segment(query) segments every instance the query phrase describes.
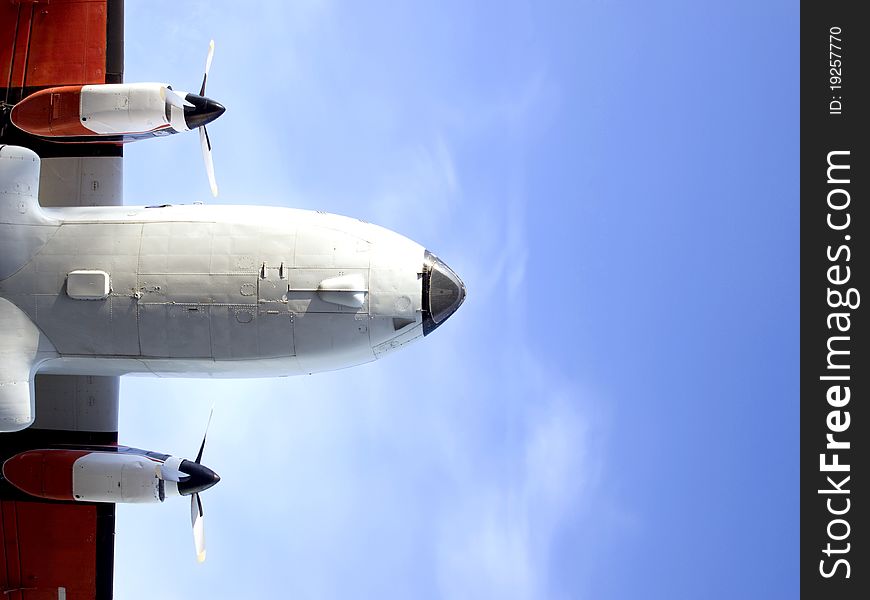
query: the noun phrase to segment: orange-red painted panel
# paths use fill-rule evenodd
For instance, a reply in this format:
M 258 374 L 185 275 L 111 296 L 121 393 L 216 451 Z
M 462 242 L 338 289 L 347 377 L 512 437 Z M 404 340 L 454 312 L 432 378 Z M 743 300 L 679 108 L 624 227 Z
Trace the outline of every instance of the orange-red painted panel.
M 35 497 L 59 500 L 72 500 L 73 474 L 73 464 L 81 457 L 87 455 L 90 451 L 76 450 L 30 450 L 16 455 L 6 460 L 3 466 L 3 474 L 6 480 L 20 490 Z
M 19 2 L 0 2 L 0 87 L 21 88 L 45 87 L 54 85 L 104 83 L 106 75 L 106 0 L 53 0 L 47 3 Z
M 81 86 L 61 86 L 41 90 L 27 97 L 13 107 L 10 117 L 13 123 L 19 128 L 34 135 L 47 136 L 77 136 L 94 135 L 94 132 L 84 127 L 81 123 L 80 113 L 81 95 Z
M 29 16 L 29 7 L 23 7 L 17 4 L 10 2 L 0 2 L 0 86 L 5 87 L 8 85 L 10 78 L 10 71 L 13 67 L 12 60 L 13 52 L 19 24 L 19 11 L 27 8 L 27 13 Z
M 4 87 L 8 84 L 11 59 L 11 53 L 17 22 L 18 7 L 8 2 L 4 3 L 0 3 L 0 84 Z
M 26 87 L 86 83 L 105 83 L 106 6 L 104 0 L 82 0 L 51 4 L 38 7 L 33 17 L 32 36 L 26 76 Z
M 58 588 L 65 588 L 67 598 L 96 598 L 97 546 L 97 507 L 92 505 L 57 504 L 3 500 L 0 504 L 0 529 L 4 543 L 0 567 L 0 590 L 7 592 L 5 597 L 29 600 L 58 599 Z

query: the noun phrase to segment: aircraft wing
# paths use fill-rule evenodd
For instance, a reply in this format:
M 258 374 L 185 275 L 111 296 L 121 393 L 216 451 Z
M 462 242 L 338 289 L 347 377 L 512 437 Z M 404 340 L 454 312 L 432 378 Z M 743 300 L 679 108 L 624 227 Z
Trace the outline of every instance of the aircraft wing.
M 43 140 L 20 131 L 8 120 L 12 106 L 34 92 L 53 86 L 84 84 L 121 83 L 123 78 L 123 0 L 53 0 L 49 2 L 11 1 L 0 2 L 0 87 L 0 105 L 0 143 L 24 146 L 34 150 L 42 159 L 40 186 L 40 203 L 44 206 L 78 206 L 122 204 L 122 145 L 103 143 L 60 143 Z
M 0 556 L 0 589 L 6 598 L 25 600 L 68 598 L 111 599 L 113 590 L 115 504 L 105 503 L 67 503 L 38 500 L 21 492 L 5 481 L 0 481 L 0 536 L 3 546 Z M 118 377 L 38 375 L 36 379 L 37 419 L 32 427 L 19 432 L 0 435 L 0 460 L 4 461 L 22 451 L 65 444 L 108 445 L 117 443 Z
M 123 203 L 122 145 L 100 143 L 78 144 L 49 142 L 29 135 L 15 128 L 8 119 L 12 105 L 38 90 L 61 85 L 119 83 L 123 80 L 123 0 L 53 0 L 49 2 L 12 1 L 0 2 L 0 144 L 28 146 L 41 157 L 40 202 L 43 206 L 119 205 Z M 31 600 L 51 598 L 112 598 L 113 585 L 115 505 L 107 504 L 38 501 L 0 479 L 0 591 L 9 599 Z M 36 379 L 36 422 L 23 432 L 0 434 L 0 462 L 24 450 L 67 444 L 110 445 L 117 443 L 118 417 L 118 377 L 38 375 Z
M 0 507 L 2 514 L 0 533 L 4 538 L 4 552 L 0 561 L 0 588 L 6 598 L 33 600 L 68 598 L 112 598 L 113 588 L 114 504 L 90 505 L 54 504 L 9 500 L 1 500 Z

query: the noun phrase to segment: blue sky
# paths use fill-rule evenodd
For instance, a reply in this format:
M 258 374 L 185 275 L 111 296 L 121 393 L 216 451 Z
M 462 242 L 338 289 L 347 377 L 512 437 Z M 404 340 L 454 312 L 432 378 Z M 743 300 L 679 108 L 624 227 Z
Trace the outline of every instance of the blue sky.
M 218 44 L 207 91 L 229 109 L 210 129 L 222 203 L 293 206 L 347 214 L 389 227 L 432 249 L 464 278 L 470 293 L 461 310 L 428 339 L 368 366 L 302 378 L 227 381 L 123 379 L 120 440 L 128 445 L 194 456 L 212 403 L 216 408 L 204 461 L 224 478 L 204 496 L 209 559 L 195 565 L 186 500 L 155 506 L 118 507 L 115 595 L 120 598 L 168 597 L 439 598 L 793 598 L 798 593 L 798 166 L 798 3 L 593 2 L 303 2 L 258 2 L 244 13 L 237 2 L 126 3 L 126 78 L 197 90 L 209 38 Z M 195 133 L 126 147 L 125 192 L 127 204 L 211 201 Z

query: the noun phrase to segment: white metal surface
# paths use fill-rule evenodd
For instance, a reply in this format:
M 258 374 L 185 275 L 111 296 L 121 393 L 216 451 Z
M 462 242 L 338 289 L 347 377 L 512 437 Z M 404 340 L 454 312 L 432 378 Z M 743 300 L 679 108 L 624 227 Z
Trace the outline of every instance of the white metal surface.
M 7 300 L 0 298 L 0 431 L 15 431 L 27 427 L 33 421 L 33 376 L 37 363 L 37 353 L 40 335 L 38 329 L 24 313 Z
M 44 243 L 55 231 L 56 222 L 46 215 L 38 204 L 40 168 L 40 160 L 34 152 L 28 149 L 8 145 L 0 147 L 0 280 L 4 279 L 22 267 L 26 262 L 30 261 Z
M 102 300 L 107 298 L 111 289 L 110 278 L 109 274 L 101 270 L 76 270 L 70 272 L 67 277 L 67 295 L 71 298 L 79 300 Z
M 103 377 L 92 375 L 52 375 L 41 373 L 35 377 L 36 419 L 33 424 L 33 428 L 72 431 L 101 432 L 118 432 L 118 413 L 119 381 L 118 377 Z
M 326 302 L 336 304 L 350 308 L 359 309 L 363 307 L 367 291 L 364 276 L 359 273 L 346 275 L 323 279 L 317 287 L 318 296 Z
M 194 374 L 285 375 L 331 370 L 375 359 L 374 348 L 399 336 L 393 323 L 394 317 L 421 323 L 421 273 L 424 248 L 388 230 L 345 217 L 291 209 L 217 206 L 182 206 L 164 208 L 110 207 L 45 209 L 47 214 L 61 223 L 40 255 L 39 266 L 33 262 L 0 284 L 0 294 L 19 301 L 64 357 L 123 361 L 123 371 L 182 375 L 193 367 Z M 90 267 L 89 271 L 112 270 L 112 291 L 104 301 L 79 302 L 60 295 L 63 277 L 45 277 L 48 264 L 59 270 Z M 402 330 L 402 344 L 422 333 Z M 353 296 L 368 288 L 365 302 Z
M 73 497 L 78 501 L 140 503 L 160 502 L 158 473 L 162 463 L 137 455 L 128 455 L 117 453 L 94 452 L 77 459 L 73 465 L 72 485 Z
M 189 131 L 189 129 L 184 118 L 184 111 L 183 107 L 173 106 L 170 105 L 170 117 L 169 122 L 171 129 L 177 132 L 182 132 Z M 177 96 L 184 98 L 188 93 L 187 91 L 177 90 L 172 90 L 175 91 Z
M 39 193 L 39 205 L 43 207 L 72 206 L 107 206 L 123 204 L 123 157 L 63 157 L 61 158 L 43 158 L 40 162 Z
M 163 89 L 167 85 L 162 83 L 135 83 L 131 84 L 112 84 L 86 85 L 82 87 L 80 99 L 80 113 L 81 125 L 98 134 L 125 134 L 149 132 L 159 128 L 169 128 L 170 122 L 166 117 L 166 103 Z

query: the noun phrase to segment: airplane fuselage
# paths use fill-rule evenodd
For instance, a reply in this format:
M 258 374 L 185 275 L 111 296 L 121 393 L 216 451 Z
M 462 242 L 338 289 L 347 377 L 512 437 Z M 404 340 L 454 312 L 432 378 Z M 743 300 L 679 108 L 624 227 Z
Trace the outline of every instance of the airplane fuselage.
M 0 430 L 13 431 L 29 426 L 35 417 L 33 387 L 35 374 L 114 375 L 137 373 L 186 377 L 239 377 L 286 376 L 338 369 L 374 360 L 434 330 L 459 307 L 465 296 L 465 286 L 452 270 L 420 245 L 396 233 L 359 220 L 319 212 L 273 207 L 187 205 L 146 207 L 127 206 L 43 208 L 38 205 L 39 159 L 31 150 L 0 145 Z
M 423 335 L 423 284 L 425 248 L 397 234 L 354 219 L 310 211 L 270 207 L 185 205 L 156 207 L 102 207 L 45 209 L 45 215 L 56 224 L 43 245 L 25 265 L 0 283 L 0 294 L 28 315 L 54 349 L 45 354 L 39 370 L 51 373 L 119 374 L 136 372 L 180 376 L 231 376 L 296 375 L 340 368 L 371 361 Z M 82 273 L 105 279 L 109 289 L 105 296 L 82 300 L 71 287 L 70 277 Z

